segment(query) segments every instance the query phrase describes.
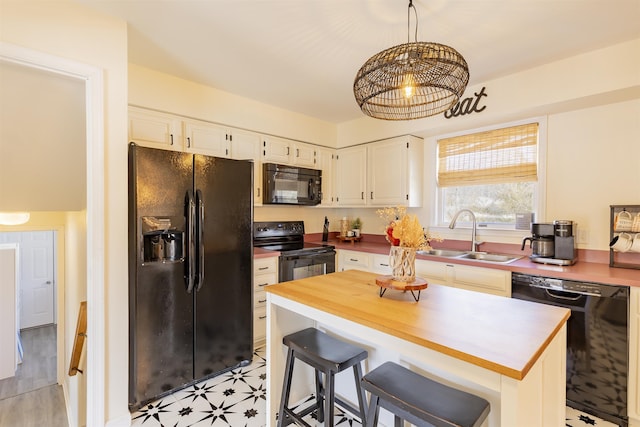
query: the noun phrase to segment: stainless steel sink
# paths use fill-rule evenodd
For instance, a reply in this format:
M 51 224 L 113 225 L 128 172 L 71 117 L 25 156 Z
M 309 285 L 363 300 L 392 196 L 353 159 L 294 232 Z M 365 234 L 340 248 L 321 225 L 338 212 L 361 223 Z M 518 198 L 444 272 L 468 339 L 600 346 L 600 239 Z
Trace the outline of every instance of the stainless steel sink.
M 480 252 L 471 252 L 460 256 L 457 258 L 464 259 L 469 259 L 486 262 L 506 264 L 514 261 L 518 259 L 522 258 L 522 256 L 502 254 L 496 254 Z
M 445 257 L 458 257 L 462 255 L 464 255 L 468 253 L 467 251 L 451 250 L 441 249 L 431 249 L 433 250 L 423 251 L 419 251 L 416 253 L 424 255 L 429 255 Z

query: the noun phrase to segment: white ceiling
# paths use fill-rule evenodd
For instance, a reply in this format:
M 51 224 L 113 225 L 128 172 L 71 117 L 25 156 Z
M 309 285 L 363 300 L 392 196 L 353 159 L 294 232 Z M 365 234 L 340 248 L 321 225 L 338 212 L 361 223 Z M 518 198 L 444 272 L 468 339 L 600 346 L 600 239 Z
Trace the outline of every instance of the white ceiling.
M 100 11 L 117 16 L 128 22 L 130 62 L 313 117 L 337 123 L 363 116 L 352 94 L 353 80 L 360 66 L 371 56 L 384 49 L 407 41 L 407 0 L 75 0 Z M 640 0 L 414 0 L 418 15 L 418 41 L 436 42 L 452 46 L 462 54 L 469 64 L 471 85 L 566 57 L 640 37 Z

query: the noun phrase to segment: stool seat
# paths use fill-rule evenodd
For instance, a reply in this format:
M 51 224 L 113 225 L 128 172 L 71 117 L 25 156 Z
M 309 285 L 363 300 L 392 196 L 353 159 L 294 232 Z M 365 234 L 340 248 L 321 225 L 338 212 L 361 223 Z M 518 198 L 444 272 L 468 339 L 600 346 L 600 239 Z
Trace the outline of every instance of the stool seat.
M 293 421 L 301 425 L 309 425 L 301 418 L 317 409 L 317 418 L 320 422 L 324 421 L 325 426 L 333 426 L 334 406 L 336 402 L 350 412 L 359 417 L 364 425 L 366 421 L 366 399 L 364 391 L 361 387 L 362 371 L 360 362 L 367 358 L 368 354 L 366 350 L 328 335 L 314 328 L 308 328 L 283 337 L 283 342 L 288 348 L 281 402 L 278 418 L 278 427 L 287 425 Z M 316 400 L 315 405 L 296 413 L 288 406 L 294 363 L 296 359 L 306 363 L 315 369 Z M 359 409 L 335 396 L 334 395 L 334 375 L 349 368 L 353 368 L 356 389 L 358 398 Z M 322 379 L 322 373 L 325 380 L 323 386 Z
M 399 418 L 404 419 L 418 426 L 451 427 L 449 426 L 472 427 L 480 426 L 488 416 L 490 409 L 490 403 L 483 398 L 445 385 L 425 377 L 393 362 L 386 362 L 365 375 L 361 382 L 363 388 L 371 393 L 371 399 L 367 416 L 367 426 L 373 426 L 377 424 L 379 407 L 387 409 L 396 416 L 396 425 L 400 425 Z
M 340 372 L 367 358 L 367 351 L 361 348 L 346 342 L 337 339 L 314 328 L 308 328 L 283 337 L 283 344 L 292 349 L 296 352 L 296 358 L 301 359 L 315 368 L 323 371 L 330 370 L 335 373 Z

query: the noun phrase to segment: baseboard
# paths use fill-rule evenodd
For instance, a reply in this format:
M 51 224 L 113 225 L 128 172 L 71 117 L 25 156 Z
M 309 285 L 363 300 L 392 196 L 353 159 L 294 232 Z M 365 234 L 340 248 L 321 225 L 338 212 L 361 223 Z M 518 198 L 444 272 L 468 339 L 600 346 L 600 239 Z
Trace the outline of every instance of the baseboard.
M 118 418 L 107 421 L 105 427 L 127 427 L 131 426 L 131 416 L 132 415 L 128 414 Z
M 63 392 L 64 404 L 66 411 L 67 418 L 69 427 L 77 427 L 75 422 L 76 421 L 71 419 L 71 415 L 72 413 L 70 405 L 69 407 L 70 398 L 68 392 L 67 384 L 68 383 L 64 382 L 59 383 L 61 384 Z

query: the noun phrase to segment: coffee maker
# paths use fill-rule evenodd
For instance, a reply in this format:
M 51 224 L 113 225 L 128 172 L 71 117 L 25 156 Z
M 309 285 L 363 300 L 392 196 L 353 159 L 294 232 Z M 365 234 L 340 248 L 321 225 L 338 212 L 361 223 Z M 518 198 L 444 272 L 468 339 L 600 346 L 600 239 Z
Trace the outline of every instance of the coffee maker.
M 533 262 L 546 264 L 565 265 L 573 265 L 577 259 L 577 251 L 575 245 L 574 231 L 575 223 L 569 220 L 557 220 L 552 223 L 532 223 L 531 228 L 532 236 L 523 239 L 521 250 L 524 250 L 526 242 L 529 241 L 532 249 L 532 254 L 530 258 Z

